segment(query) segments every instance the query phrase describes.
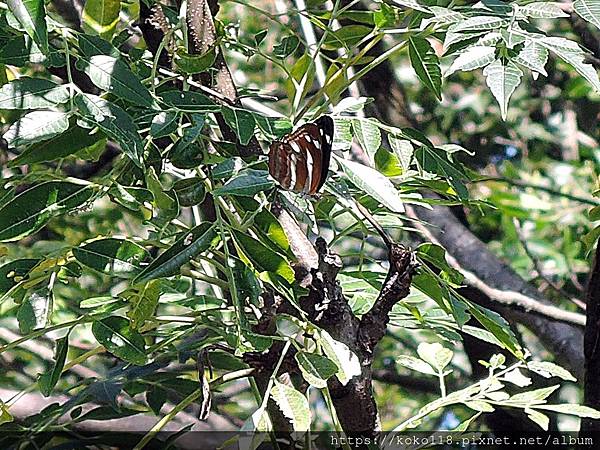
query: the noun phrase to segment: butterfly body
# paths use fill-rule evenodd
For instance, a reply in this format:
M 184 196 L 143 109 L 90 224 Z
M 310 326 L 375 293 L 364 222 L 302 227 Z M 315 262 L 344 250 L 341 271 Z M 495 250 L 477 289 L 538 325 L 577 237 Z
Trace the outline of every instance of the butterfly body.
M 328 116 L 322 116 L 317 121 L 305 124 L 296 130 L 271 144 L 269 154 L 269 173 L 285 190 L 311 195 L 315 195 L 323 185 L 327 177 L 333 140 L 334 126 L 332 118 Z

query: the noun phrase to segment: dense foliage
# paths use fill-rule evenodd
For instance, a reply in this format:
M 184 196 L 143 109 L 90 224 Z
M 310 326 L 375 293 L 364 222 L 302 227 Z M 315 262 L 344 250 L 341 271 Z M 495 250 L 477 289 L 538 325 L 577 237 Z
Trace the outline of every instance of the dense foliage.
M 460 207 L 462 220 L 494 253 L 554 305 L 538 313 L 580 328 L 585 324 L 581 308 L 593 250 L 600 231 L 598 184 L 599 49 L 587 48 L 600 26 L 600 1 L 578 0 L 573 3 L 483 1 L 473 5 L 442 0 L 373 2 L 223 1 L 214 22 L 206 1 L 173 2 L 158 7 L 149 1 L 86 0 L 84 9 L 67 10 L 57 2 L 7 0 L 0 12 L 0 116 L 3 122 L 2 179 L 0 194 L 0 348 L 3 427 L 40 442 L 50 437 L 41 431 L 69 429 L 86 420 L 156 416 L 141 438 L 141 448 L 184 410 L 198 412 L 212 430 L 223 426 L 259 430 L 281 429 L 273 415 L 281 413 L 294 430 L 342 430 L 347 412 L 337 410 L 329 389 L 372 377 L 383 430 L 479 428 L 496 409 L 520 410 L 542 430 L 558 426 L 546 414 L 561 413 L 561 428 L 575 430 L 573 417 L 600 418 L 596 410 L 581 405 L 580 367 L 560 367 L 565 361 L 526 323 L 505 319 L 496 310 L 491 289 L 492 303 L 480 302 L 468 289 L 479 288 L 476 270 L 456 264 L 457 255 L 426 231 L 434 228 L 418 211 Z M 281 190 L 266 170 L 268 144 L 324 113 L 335 119 L 334 154 L 324 192 L 312 198 Z M 356 319 L 364 318 L 384 296 L 395 266 L 385 239 L 411 246 L 418 264 L 409 275 L 410 289 L 385 315 L 386 334 L 361 354 L 345 337 L 344 324 L 329 325 L 305 306 L 323 284 L 341 288 L 321 290 L 323 309 L 343 299 Z M 36 392 L 51 400 L 28 418 L 12 412 L 21 398 Z M 495 349 L 478 358 L 467 347 L 475 340 Z M 314 263 L 311 282 L 301 273 L 309 259 L 321 258 L 320 274 Z M 323 263 L 335 253 L 340 257 L 335 275 L 324 272 Z M 390 80 L 366 80 L 381 67 L 390 67 Z M 405 383 L 407 374 L 424 379 L 420 389 Z M 309 256 L 301 246 L 323 238 Z

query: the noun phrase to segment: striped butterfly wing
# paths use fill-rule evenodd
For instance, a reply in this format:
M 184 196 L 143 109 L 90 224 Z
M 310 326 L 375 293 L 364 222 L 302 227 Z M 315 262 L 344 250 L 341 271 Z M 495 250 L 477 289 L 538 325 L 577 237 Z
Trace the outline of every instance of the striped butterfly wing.
M 272 177 L 285 189 L 310 195 L 316 194 L 323 185 L 327 177 L 333 140 L 334 128 L 333 120 L 328 116 L 323 116 L 313 123 L 307 123 L 294 132 L 285 136 L 279 141 L 274 142 L 270 147 L 269 158 L 269 171 Z

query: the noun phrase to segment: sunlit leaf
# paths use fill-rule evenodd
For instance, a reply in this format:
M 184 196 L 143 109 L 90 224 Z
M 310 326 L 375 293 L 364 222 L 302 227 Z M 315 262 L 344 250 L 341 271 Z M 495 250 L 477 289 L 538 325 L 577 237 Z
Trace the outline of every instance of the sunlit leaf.
M 299 432 L 309 430 L 311 418 L 310 409 L 306 397 L 292 387 L 278 382 L 277 381 L 271 390 L 271 396 L 285 417 L 289 419 L 292 424 L 294 431 Z
M 47 54 L 49 50 L 48 43 L 48 35 L 47 33 L 45 5 L 44 0 L 7 0 L 7 4 L 10 10 L 17 19 L 26 32 L 39 46 L 43 53 Z
M 391 181 L 379 172 L 365 165 L 352 161 L 339 158 L 336 158 L 340 163 L 348 179 L 358 188 L 375 199 L 394 212 L 404 212 L 404 205 Z
M 37 109 L 50 108 L 66 102 L 70 96 L 68 87 L 65 85 L 59 85 L 51 81 L 45 79 L 37 78 L 22 77 L 4 85 L 0 90 L 0 109 Z
M 115 30 L 119 19 L 119 15 L 121 7 L 120 0 L 86 0 L 82 15 L 82 25 L 85 32 L 92 34 L 97 34 L 105 38 L 110 38 Z
M 69 126 L 69 114 L 64 112 L 56 111 L 33 111 L 28 113 L 13 123 L 3 136 L 7 142 L 9 147 L 16 147 L 28 145 L 57 136 L 67 130 Z
M 573 3 L 573 10 L 584 19 L 596 26 L 598 28 L 600 28 L 600 3 L 596 0 L 575 0 Z
M 494 96 L 500 105 L 501 115 L 504 120 L 506 119 L 509 100 L 518 85 L 520 84 L 523 73 L 514 63 L 503 64 L 501 60 L 497 60 L 485 68 L 483 73 L 486 77 L 486 82 Z
M 327 379 L 336 374 L 338 370 L 338 368 L 336 364 L 328 358 L 318 354 L 302 351 L 295 354 L 295 358 L 305 380 L 317 388 L 324 388 L 327 384 Z

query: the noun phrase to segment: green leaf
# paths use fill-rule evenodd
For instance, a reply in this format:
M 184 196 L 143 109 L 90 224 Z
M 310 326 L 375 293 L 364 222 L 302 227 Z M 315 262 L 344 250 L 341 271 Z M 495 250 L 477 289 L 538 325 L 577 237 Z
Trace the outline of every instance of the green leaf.
M 238 441 L 240 448 L 249 449 L 256 449 L 265 438 L 266 437 L 266 433 L 272 429 L 272 425 L 266 409 L 261 406 L 246 420 L 240 429 L 240 431 L 247 432 L 241 434 Z M 257 431 L 260 433 L 255 433 Z
M 92 332 L 97 341 L 106 348 L 108 352 L 126 361 L 136 365 L 142 365 L 146 363 L 147 359 L 145 343 L 143 336 L 131 328 L 128 320 L 122 317 L 117 316 L 113 316 L 96 321 L 92 324 Z
M 597 0 L 575 0 L 573 4 L 573 10 L 580 16 L 585 20 L 591 23 L 598 28 L 600 28 L 600 2 Z
M 447 31 L 456 33 L 466 31 L 496 30 L 500 29 L 509 22 L 499 17 L 489 16 L 475 16 L 450 26 Z
M 33 111 L 28 113 L 12 124 L 3 137 L 7 142 L 9 147 L 17 147 L 27 145 L 51 138 L 62 133 L 68 129 L 69 125 L 69 114 L 64 112 L 54 111 Z
M 65 85 L 59 85 L 51 81 L 40 78 L 36 78 L 22 77 L 4 85 L 0 90 L 0 109 L 40 109 L 53 107 L 66 102 L 70 98 L 69 88 Z
M 424 171 L 438 174 L 445 178 L 451 185 L 461 199 L 468 199 L 468 192 L 463 182 L 468 181 L 468 177 L 462 169 L 461 165 L 452 161 L 449 153 L 443 154 L 443 150 L 436 148 L 432 148 L 424 146 L 415 151 L 415 156 L 421 167 Z
M 155 106 L 155 103 L 148 89 L 143 85 L 139 79 L 122 60 L 108 55 L 93 55 L 81 60 L 84 65 L 84 70 L 94 84 L 99 88 L 125 100 L 140 106 L 149 107 Z
M 292 387 L 283 384 L 276 381 L 270 393 L 271 396 L 285 417 L 291 421 L 294 431 L 299 432 L 309 431 L 311 418 L 308 401 L 304 395 Z
M 0 267 L 0 295 L 3 295 L 11 290 L 23 278 L 37 265 L 40 260 L 38 259 L 17 259 L 1 266 Z
M 375 159 L 375 155 L 381 146 L 382 139 L 381 138 L 381 131 L 378 125 L 378 120 L 367 118 L 357 118 L 351 118 L 354 134 L 364 151 L 366 152 L 370 159 L 371 164 L 373 164 Z
M 198 166 L 204 160 L 204 146 L 203 142 L 200 138 L 205 122 L 206 118 L 204 114 L 196 113 L 190 113 L 190 125 L 184 128 L 182 137 L 176 141 L 169 153 L 169 158 L 175 167 L 187 169 Z
M 346 25 L 334 31 L 329 30 L 323 42 L 323 47 L 329 50 L 341 48 L 352 48 L 357 45 L 360 41 L 372 32 L 372 28 L 364 25 L 354 24 Z
M 469 311 L 485 329 L 489 331 L 501 342 L 503 347 L 507 348 L 512 353 L 519 358 L 523 358 L 523 352 L 516 338 L 509 325 L 499 314 L 474 304 L 468 303 Z
M 153 280 L 135 291 L 130 295 L 126 297 L 130 305 L 127 315 L 131 321 L 131 328 L 138 329 L 143 325 L 145 321 L 153 317 L 154 314 L 158 305 L 161 289 L 160 280 Z
M 17 312 L 17 319 L 19 323 L 19 329 L 22 334 L 28 334 L 35 330 L 43 328 L 47 325 L 52 312 L 53 302 L 53 293 L 45 287 L 40 290 L 32 293 L 23 301 Z
M 156 416 L 160 416 L 160 411 L 167 399 L 167 394 L 166 390 L 158 386 L 152 386 L 146 393 L 146 402 L 150 407 Z
M 409 140 L 401 139 L 395 136 L 390 134 L 388 137 L 388 141 L 393 152 L 397 157 L 401 165 L 404 172 L 408 171 L 410 167 L 413 158 L 414 150 L 413 146 Z
M 308 53 L 302 55 L 290 69 L 290 77 L 286 80 L 285 85 L 286 92 L 289 100 L 293 103 L 298 94 L 296 90 L 300 87 L 300 83 L 303 78 L 307 78 L 300 96 L 302 99 L 308 92 L 313 85 L 315 74 L 315 66 L 312 59 Z
M 130 278 L 136 275 L 140 270 L 140 263 L 149 256 L 148 252 L 141 246 L 131 241 L 114 238 L 107 238 L 93 241 L 79 247 L 73 248 L 73 254 L 76 260 L 82 264 L 96 271 L 120 278 Z
M 154 211 L 154 216 L 166 220 L 171 220 L 179 215 L 179 205 L 177 202 L 177 198 L 172 195 L 172 192 L 168 193 L 164 190 L 162 185 L 153 167 L 149 167 L 145 174 L 145 179 L 147 187 L 152 193 L 154 201 L 153 200 L 153 205 L 157 207 L 159 211 Z
M 150 133 L 154 138 L 158 138 L 166 136 L 176 131 L 178 125 L 177 120 L 179 116 L 178 114 L 170 111 L 163 111 L 153 117 L 150 129 Z
M 417 36 L 409 37 L 409 55 L 411 63 L 418 77 L 425 86 L 434 93 L 437 99 L 441 101 L 441 72 L 439 60 L 428 40 Z
M 283 59 L 287 57 L 293 53 L 299 45 L 299 41 L 298 37 L 294 35 L 283 37 L 282 41 L 273 48 L 273 55 L 278 58 Z
M 468 48 L 455 59 L 449 68 L 444 75 L 446 78 L 457 71 L 469 71 L 486 66 L 495 60 L 496 47 L 490 46 L 474 45 Z
M 537 72 L 547 76 L 545 68 L 548 58 L 548 50 L 534 41 L 528 41 L 523 48 L 513 60 L 514 61 L 526 67 L 535 72 Z
M 179 70 L 184 73 L 191 74 L 196 74 L 204 72 L 214 65 L 216 57 L 216 47 L 213 46 L 205 53 L 198 55 L 192 55 L 184 51 L 183 49 L 179 49 L 175 54 L 174 62 Z
M 250 112 L 240 108 L 235 108 L 227 106 L 223 106 L 222 113 L 223 117 L 229 126 L 236 134 L 239 140 L 242 145 L 247 145 L 253 136 L 256 123 L 255 122 L 254 115 Z
M 121 405 L 120 404 L 117 410 L 114 405 L 111 404 L 94 408 L 79 416 L 73 421 L 77 423 L 90 420 L 98 421 L 117 419 L 123 418 L 142 413 L 143 411 L 127 408 Z
M 27 36 L 18 36 L 9 40 L 4 46 L 0 48 L 0 60 L 3 64 L 21 67 L 28 63 L 37 64 L 48 63 L 49 59 L 41 51 L 35 43 Z
M 69 333 L 63 337 L 57 340 L 54 361 L 54 363 L 51 369 L 38 377 L 38 385 L 41 393 L 45 396 L 49 396 L 56 385 L 60 377 L 67 357 L 69 345 L 68 342 Z
M 360 362 L 356 354 L 349 349 L 347 345 L 334 339 L 329 333 L 324 330 L 319 330 L 318 335 L 318 344 L 322 347 L 323 351 L 328 358 L 336 364 L 338 369 L 336 375 L 341 384 L 345 386 L 355 375 L 360 375 L 362 371 Z
M 594 228 L 589 232 L 582 237 L 582 240 L 589 252 L 593 249 L 594 245 L 600 236 L 600 226 L 598 226 Z
M 399 5 L 419 11 L 430 13 L 431 11 L 428 6 L 422 4 L 415 0 L 393 0 L 394 3 Z
M 396 363 L 401 366 L 405 367 L 418 372 L 430 375 L 437 375 L 434 369 L 429 364 L 422 360 L 408 355 L 402 355 L 396 359 Z
M 10 168 L 18 165 L 33 164 L 43 162 L 51 161 L 69 156 L 89 148 L 93 148 L 97 145 L 104 147 L 106 140 L 102 133 L 90 134 L 90 130 L 76 126 L 71 126 L 68 130 L 61 134 L 42 142 L 35 143 L 29 146 L 18 156 L 8 163 Z
M 560 6 L 562 4 L 555 2 L 534 2 L 523 6 L 519 6 L 517 11 L 521 14 L 528 17 L 535 18 L 554 18 L 569 17 L 569 15 L 564 12 Z
M 133 120 L 125 111 L 115 104 L 96 96 L 89 94 L 80 94 L 75 97 L 75 103 L 86 123 L 92 126 L 98 126 L 101 130 L 118 143 L 125 154 L 139 167 L 143 167 L 143 162 L 142 158 L 144 145 L 139 134 L 139 130 Z
M 527 363 L 527 368 L 531 371 L 536 373 L 546 378 L 550 378 L 555 376 L 567 381 L 577 381 L 575 377 L 567 370 L 555 364 L 550 362 L 531 361 Z
M 459 12 L 448 8 L 436 6 L 430 6 L 429 8 L 434 16 L 434 21 L 440 23 L 446 24 L 450 24 L 458 22 L 466 18 Z
M 222 108 L 215 103 L 208 97 L 198 92 L 186 91 L 172 90 L 161 93 L 160 97 L 163 103 L 168 106 L 184 112 L 216 112 Z
M 468 325 L 464 325 L 462 328 L 463 332 L 483 341 L 502 347 L 501 342 L 490 332 L 486 330 Z
M 465 401 L 464 404 L 471 409 L 476 411 L 483 412 L 492 412 L 495 410 L 493 406 L 487 402 L 480 400 L 473 400 L 471 401 Z
M 270 117 L 257 113 L 253 112 L 254 118 L 258 127 L 268 140 L 273 140 L 278 139 L 292 131 L 292 125 L 290 120 L 285 117 Z
M 439 343 L 435 342 L 436 343 L 420 343 L 417 349 L 417 352 L 420 358 L 436 369 L 441 373 L 451 361 L 454 353 L 450 350 L 445 348 Z
M 184 207 L 190 207 L 201 203 L 205 200 L 206 193 L 203 178 L 198 177 L 181 179 L 174 183 L 173 188 L 177 196 L 180 205 Z
M 278 274 L 290 283 L 294 281 L 294 272 L 285 258 L 280 255 L 254 238 L 237 230 L 232 230 L 235 240 L 242 249 L 245 255 L 258 271 L 264 271 Z
M 570 65 L 593 86 L 596 91 L 600 93 L 600 80 L 597 72 L 593 65 L 585 63 L 586 58 L 586 54 L 579 46 L 576 42 L 560 37 L 544 37 L 535 41 L 553 52 Z
M 89 34 L 79 34 L 78 41 L 80 50 L 86 57 L 88 59 L 93 56 L 98 55 L 108 55 L 118 59 L 121 55 L 120 51 L 109 42 L 101 37 Z
M 404 212 L 404 206 L 394 186 L 389 179 L 376 170 L 362 164 L 352 161 L 339 158 L 335 158 L 341 165 L 344 172 L 350 181 L 358 188 L 378 201 L 393 212 Z
M 267 35 L 269 30 L 268 29 L 264 29 L 254 35 L 254 42 L 256 47 L 260 46 L 260 45 L 264 40 Z
M 9 412 L 8 408 L 1 400 L 0 402 L 0 425 L 11 422 L 15 419 L 13 417 Z
M 552 393 L 560 387 L 560 385 L 556 385 L 548 387 L 516 394 L 510 397 L 510 399 L 505 402 L 507 405 L 526 406 L 534 405 L 538 405 L 545 402 L 545 399 L 549 397 Z
M 254 223 L 257 229 L 261 232 L 272 242 L 279 246 L 282 250 L 287 251 L 289 247 L 289 242 L 286 234 L 283 228 L 275 216 L 268 209 L 264 209 L 254 217 Z
M 84 31 L 89 34 L 96 34 L 108 39 L 112 36 L 119 21 L 119 15 L 121 8 L 120 0 L 86 0 L 82 15 L 82 26 Z
M 444 273 L 453 284 L 460 285 L 463 281 L 463 275 L 458 271 L 449 265 L 446 259 L 446 253 L 444 248 L 438 245 L 431 243 L 423 243 L 417 249 L 417 255 L 438 268 L 444 271 Z
M 507 381 L 517 386 L 522 387 L 529 386 L 532 382 L 531 378 L 527 377 L 521 372 L 519 368 L 515 368 L 505 374 L 503 378 Z
M 168 277 L 179 274 L 181 266 L 197 255 L 209 249 L 214 243 L 217 237 L 213 224 L 204 222 L 187 232 L 142 271 L 133 281 L 133 283 L 139 283 L 157 278 Z
M 45 55 L 49 53 L 48 38 L 45 16 L 45 9 L 44 0 L 7 0 L 7 4 L 9 9 L 29 36 L 33 39 Z
M 325 93 L 334 105 L 338 103 L 340 95 L 348 86 L 347 68 L 338 66 L 337 64 L 331 64 L 327 70 L 324 88 Z
M 547 431 L 549 424 L 549 418 L 545 415 L 535 410 L 528 408 L 527 407 L 524 411 L 527 415 L 529 419 L 530 419 L 535 423 L 539 425 L 543 430 Z
M 0 241 L 15 241 L 40 229 L 53 217 L 63 214 L 80 206 L 92 198 L 94 190 L 91 186 L 59 181 L 51 181 L 38 184 L 16 196 L 0 208 Z
M 214 190 L 212 195 L 216 196 L 231 195 L 247 197 L 252 197 L 256 194 L 272 188 L 274 184 L 267 171 L 250 169 L 247 169 L 232 178 L 223 186 Z
M 353 138 L 352 131 L 352 125 L 350 117 L 342 117 L 338 116 L 334 118 L 334 141 L 332 147 L 335 150 L 348 150 L 352 145 Z
M 523 73 L 514 63 L 509 62 L 505 66 L 501 60 L 497 60 L 485 68 L 483 72 L 486 77 L 486 82 L 500 106 L 502 119 L 506 120 L 508 106 L 509 100 L 518 85 L 520 84 Z
M 600 411 L 589 407 L 577 404 L 565 404 L 547 405 L 536 405 L 535 408 L 542 409 L 552 411 L 564 414 L 568 414 L 573 415 L 584 418 L 600 419 Z
M 318 388 L 325 388 L 327 385 L 327 379 L 336 374 L 338 370 L 338 368 L 336 364 L 328 358 L 318 354 L 300 351 L 295 354 L 295 358 L 305 380 L 315 387 Z

